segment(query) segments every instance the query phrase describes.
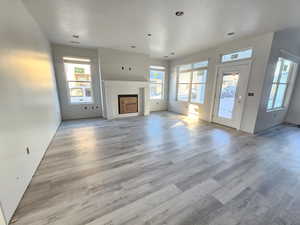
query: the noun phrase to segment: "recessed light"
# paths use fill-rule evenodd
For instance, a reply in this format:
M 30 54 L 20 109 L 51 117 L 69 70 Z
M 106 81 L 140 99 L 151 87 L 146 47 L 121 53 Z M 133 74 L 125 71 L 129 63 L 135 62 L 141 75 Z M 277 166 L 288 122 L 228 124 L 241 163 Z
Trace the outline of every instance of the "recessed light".
M 80 42 L 76 41 L 70 41 L 70 43 L 75 44 L 80 44 Z
M 135 48 L 137 47 L 133 45 L 131 46 L 130 47 L 134 49 Z
M 80 36 L 75 34 L 73 35 L 72 36 L 72 37 L 78 39 L 79 37 Z
M 228 36 L 232 36 L 235 35 L 235 32 L 231 32 L 227 33 Z
M 184 12 L 182 11 L 178 11 L 174 14 L 177 16 L 183 16 L 184 14 Z
M 172 54 L 174 57 L 175 53 L 176 52 L 171 52 L 171 56 Z

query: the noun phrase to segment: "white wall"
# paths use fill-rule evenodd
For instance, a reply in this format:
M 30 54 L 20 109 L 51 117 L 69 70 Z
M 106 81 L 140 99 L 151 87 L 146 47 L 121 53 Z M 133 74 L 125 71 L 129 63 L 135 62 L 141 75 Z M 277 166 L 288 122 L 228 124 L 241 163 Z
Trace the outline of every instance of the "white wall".
M 164 95 L 162 100 L 153 100 L 155 99 L 150 100 L 150 110 L 151 112 L 158 111 L 164 111 L 168 110 L 168 95 L 169 77 L 169 68 L 168 61 L 166 60 L 154 59 L 150 59 L 150 65 L 157 66 L 164 66 L 166 69 L 165 73 L 164 86 Z
M 276 66 L 279 57 L 283 57 L 295 61 L 299 61 L 299 57 L 293 57 L 292 55 L 300 56 L 300 48 L 299 44 L 300 36 L 300 32 L 297 30 L 290 29 L 275 33 L 270 56 L 268 63 L 267 70 L 264 83 L 264 87 L 256 125 L 255 132 L 258 132 L 269 128 L 275 126 L 284 122 L 286 118 L 289 106 L 288 102 L 289 103 L 293 88 L 293 81 L 290 86 L 287 93 L 285 107 L 284 109 L 275 111 L 267 112 L 267 105 Z M 297 99 L 297 90 L 295 93 L 293 101 L 290 115 L 288 117 L 291 122 L 295 120 L 297 116 L 300 121 L 299 114 L 296 116 L 299 109 L 299 99 Z M 287 51 L 293 55 L 285 54 L 284 51 Z M 297 87 L 300 88 L 300 86 Z
M 249 48 L 253 48 L 254 52 L 254 58 L 247 90 L 255 93 L 254 97 L 247 97 L 245 107 L 244 114 L 241 126 L 241 130 L 251 133 L 254 132 L 256 121 L 263 85 L 264 77 L 269 56 L 274 33 L 268 33 L 263 35 L 249 38 L 234 40 L 217 47 L 213 48 L 185 57 L 171 61 L 170 66 L 169 110 L 180 113 L 188 114 L 191 104 L 184 102 L 180 102 L 176 101 L 176 66 L 205 60 L 209 59 L 208 78 L 206 88 L 206 98 L 204 104 L 191 105 L 198 110 L 200 119 L 202 119 L 210 121 L 211 109 L 213 105 L 214 87 L 216 77 L 216 65 L 218 65 L 221 54 L 241 49 Z
M 101 101 L 100 81 L 99 70 L 99 62 L 97 49 L 82 48 L 63 45 L 53 44 L 52 47 L 53 57 L 56 77 L 58 85 L 59 94 L 61 110 L 62 118 L 64 120 L 78 119 L 91 118 L 101 117 L 102 115 L 101 108 L 102 110 Z M 92 85 L 93 85 L 93 100 L 94 100 L 92 104 L 70 104 L 69 99 L 65 74 L 63 57 L 67 57 L 84 58 L 89 58 L 91 61 Z
M 36 23 L 25 9 L 21 0 L 2 0 L 0 11 L 0 98 L 1 105 L 0 112 L 0 188 L 0 200 L 7 222 L 11 218 L 21 198 L 44 154 L 56 130 L 60 123 L 60 114 L 49 44 Z M 30 147 L 30 155 L 26 154 L 26 146 Z

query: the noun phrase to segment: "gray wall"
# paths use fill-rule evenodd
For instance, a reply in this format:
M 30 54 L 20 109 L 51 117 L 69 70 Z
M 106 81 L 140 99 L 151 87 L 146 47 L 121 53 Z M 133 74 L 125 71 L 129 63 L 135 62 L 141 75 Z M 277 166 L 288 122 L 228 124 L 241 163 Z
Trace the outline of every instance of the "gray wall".
M 290 99 L 293 89 L 293 81 L 290 86 L 288 90 L 284 109 L 275 111 L 267 112 L 267 106 L 268 100 L 270 93 L 275 70 L 277 62 L 279 57 L 283 57 L 294 61 L 299 63 L 299 57 L 293 57 L 293 55 L 300 56 L 300 48 L 299 44 L 300 36 L 300 32 L 297 30 L 290 29 L 275 33 L 272 45 L 271 53 L 268 62 L 263 91 L 256 125 L 255 132 L 258 132 L 275 126 L 284 122 L 286 118 L 289 106 Z M 295 91 L 295 96 L 292 102 L 292 107 L 290 115 L 287 117 L 294 121 L 295 115 L 299 109 L 299 98 L 297 102 L 297 91 Z M 283 52 L 290 52 L 287 54 Z M 299 89 L 299 85 L 296 89 Z M 299 119 L 299 113 L 298 116 Z
M 212 105 L 213 107 L 214 90 L 214 86 L 216 79 L 216 67 L 219 63 L 220 55 L 226 53 L 240 49 L 253 48 L 254 52 L 254 58 L 247 90 L 255 93 L 254 97 L 247 97 L 241 127 L 242 130 L 250 133 L 254 132 L 263 87 L 263 83 L 274 33 L 268 33 L 263 35 L 254 37 L 235 40 L 233 40 L 220 46 L 185 57 L 171 61 L 170 66 L 169 108 L 170 111 L 186 114 L 188 113 L 190 103 L 176 101 L 176 66 L 205 60 L 209 59 L 208 78 L 206 88 L 206 99 L 203 105 L 197 103 L 197 108 L 200 118 L 206 120 L 210 120 Z
M 168 61 L 164 60 L 156 59 L 151 59 L 149 55 L 138 53 L 124 51 L 105 48 L 98 48 L 98 52 L 100 64 L 101 76 L 102 80 L 108 80 L 131 81 L 149 81 L 149 69 L 150 65 L 154 65 L 165 66 L 167 70 L 166 69 L 165 85 L 164 92 L 165 90 L 165 95 L 163 100 L 150 100 L 150 111 L 160 111 L 167 110 L 168 90 Z M 121 68 L 124 67 L 124 70 Z M 128 69 L 131 68 L 131 70 Z
M 290 104 L 289 110 L 287 116 L 286 121 L 290 123 L 300 125 L 300 74 L 299 76 L 300 71 L 298 71 L 298 74 L 297 79 L 295 83 L 295 86 L 294 90 Z
M 149 56 L 144 54 L 123 51 L 105 48 L 98 48 L 98 53 L 100 61 L 100 65 L 101 73 L 102 80 L 110 80 L 131 81 L 147 81 L 148 79 L 150 60 Z M 124 66 L 124 70 L 122 70 L 122 66 Z M 131 70 L 128 69 L 131 68 Z
M 52 47 L 53 56 L 56 76 L 58 85 L 62 119 L 65 120 L 77 119 L 92 118 L 101 117 L 102 115 L 101 108 L 102 110 L 101 101 L 100 81 L 99 68 L 99 62 L 97 49 L 82 48 L 63 45 L 53 44 Z M 69 99 L 67 94 L 68 90 L 67 88 L 63 57 L 87 58 L 91 59 L 92 84 L 93 86 L 93 96 L 94 100 L 93 104 L 70 104 Z M 89 108 L 85 109 L 87 105 Z
M 52 62 L 49 44 L 36 23 L 25 9 L 21 0 L 2 0 L 0 11 L 0 98 L 1 105 L 0 116 L 0 185 L 1 189 L 0 194 L 0 200 L 6 219 L 9 220 L 12 216 L 22 196 L 45 152 L 56 130 L 60 123 L 60 114 Z M 30 147 L 30 155 L 26 154 L 26 147 Z

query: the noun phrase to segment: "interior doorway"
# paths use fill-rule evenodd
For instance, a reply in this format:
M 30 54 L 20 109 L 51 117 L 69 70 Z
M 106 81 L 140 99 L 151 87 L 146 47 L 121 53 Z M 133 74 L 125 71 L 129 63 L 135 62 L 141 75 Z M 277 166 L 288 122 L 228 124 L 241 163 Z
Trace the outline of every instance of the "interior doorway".
M 213 117 L 213 122 L 234 128 L 240 129 L 243 113 L 244 106 L 246 98 L 248 81 L 251 67 L 251 61 L 244 61 L 242 62 L 230 63 L 217 66 L 217 78 L 214 104 Z

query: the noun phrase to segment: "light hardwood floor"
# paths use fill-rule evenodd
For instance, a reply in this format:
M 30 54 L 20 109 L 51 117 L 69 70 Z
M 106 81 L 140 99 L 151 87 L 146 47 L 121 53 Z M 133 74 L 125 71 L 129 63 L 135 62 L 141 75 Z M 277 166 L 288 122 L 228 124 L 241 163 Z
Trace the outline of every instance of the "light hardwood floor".
M 110 121 L 100 120 L 87 120 L 64 122 L 58 131 L 15 214 L 15 225 L 165 225 L 300 225 L 300 129 L 292 126 L 282 126 L 256 136 L 247 134 L 213 124 L 166 112 L 152 114 L 148 117 L 136 117 Z

